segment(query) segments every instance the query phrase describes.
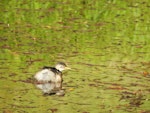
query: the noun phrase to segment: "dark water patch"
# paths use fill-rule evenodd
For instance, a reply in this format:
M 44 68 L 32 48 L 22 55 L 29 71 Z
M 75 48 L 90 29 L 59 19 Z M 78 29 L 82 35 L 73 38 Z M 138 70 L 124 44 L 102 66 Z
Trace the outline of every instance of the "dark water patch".
M 28 78 L 25 80 L 11 80 L 14 82 L 21 82 L 26 83 L 35 84 L 36 82 L 34 78 Z
M 101 66 L 105 67 L 106 65 L 94 64 L 87 63 L 81 62 L 76 62 L 79 64 L 90 66 Z
M 35 62 L 40 62 L 44 60 L 42 59 L 31 59 L 31 58 L 28 60 L 26 60 L 27 63 L 31 65 L 32 64 Z
M 4 107 L 3 113 L 12 113 L 14 112 L 8 109 L 5 109 Z
M 122 90 L 126 90 L 128 89 L 122 86 L 110 86 L 105 89 L 115 90 L 119 90 L 117 91 Z
M 37 108 L 37 106 L 31 106 L 19 105 L 13 104 L 9 104 L 13 109 L 13 107 L 16 108 Z
M 0 78 L 1 80 L 4 79 L 6 80 L 8 78 L 6 77 L 1 76 Z M 2 74 L 1 72 L 0 74 Z
M 2 42 L 3 40 L 4 42 L 8 41 L 7 37 L 0 37 L 0 41 Z
M 9 67 L 0 67 L 0 70 L 3 70 L 3 73 L 10 69 Z M 2 64 L 4 64 L 3 62 Z
M 89 113 L 91 112 L 84 111 L 81 113 Z
M 9 76 L 10 77 L 17 76 L 17 73 L 13 72 L 14 73 L 10 73 Z
M 139 80 L 143 78 L 140 76 L 129 76 L 129 78 L 138 79 L 139 79 Z
M 71 103 L 79 105 L 86 105 L 84 106 L 88 105 L 86 106 L 90 105 L 91 105 L 91 104 L 80 102 L 71 102 Z
M 130 86 L 136 86 L 145 88 L 150 87 L 148 85 L 136 83 L 131 83 Z
M 150 89 L 146 89 L 146 92 L 147 90 L 150 94 Z
M 6 99 L 4 97 L 0 97 L 0 99 Z
M 126 100 L 128 103 L 127 109 L 129 106 L 129 108 L 132 107 L 138 107 L 142 105 L 143 103 L 144 105 L 145 96 L 144 92 L 142 90 L 138 90 L 133 92 L 128 92 L 126 91 L 121 93 L 121 97 L 120 100 Z
M 52 112 L 50 113 L 54 113 L 58 111 L 58 109 L 56 108 L 52 108 L 47 110 Z
M 6 49 L 13 49 L 8 45 L 2 45 L 1 48 Z

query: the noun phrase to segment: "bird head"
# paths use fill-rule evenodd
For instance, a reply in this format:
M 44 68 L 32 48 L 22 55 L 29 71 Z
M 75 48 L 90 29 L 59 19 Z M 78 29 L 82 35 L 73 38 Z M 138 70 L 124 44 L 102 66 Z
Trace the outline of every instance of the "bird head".
M 68 67 L 65 63 L 61 62 L 60 62 L 56 64 L 55 68 L 60 71 L 67 70 L 68 69 L 72 69 Z

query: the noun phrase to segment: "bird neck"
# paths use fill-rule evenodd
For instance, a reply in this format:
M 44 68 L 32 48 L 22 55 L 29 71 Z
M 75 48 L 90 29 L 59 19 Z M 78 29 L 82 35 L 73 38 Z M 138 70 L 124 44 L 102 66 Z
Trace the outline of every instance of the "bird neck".
M 58 71 L 62 72 L 63 70 L 59 68 L 55 67 Z

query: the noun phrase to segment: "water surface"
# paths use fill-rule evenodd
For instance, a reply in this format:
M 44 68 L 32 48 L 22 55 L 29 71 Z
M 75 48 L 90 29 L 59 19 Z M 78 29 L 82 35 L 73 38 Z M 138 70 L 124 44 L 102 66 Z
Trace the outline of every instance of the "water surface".
M 150 70 L 149 72 L 150 64 L 150 29 L 149 10 L 150 4 L 148 0 L 124 1 L 120 0 L 96 1 L 85 0 L 80 1 L 60 0 L 54 1 L 40 0 L 28 1 L 30 0 L 22 1 L 9 0 L 11 1 L 2 1 L 0 4 L 0 56 L 0 111 L 6 113 L 58 113 L 146 113 L 150 112 Z M 36 88 L 33 82 L 33 75 L 44 66 L 52 66 L 59 61 L 66 62 L 72 69 L 72 70 L 64 72 L 64 80 L 63 87 L 66 91 L 66 95 L 62 97 L 56 96 L 43 96 L 41 91 Z

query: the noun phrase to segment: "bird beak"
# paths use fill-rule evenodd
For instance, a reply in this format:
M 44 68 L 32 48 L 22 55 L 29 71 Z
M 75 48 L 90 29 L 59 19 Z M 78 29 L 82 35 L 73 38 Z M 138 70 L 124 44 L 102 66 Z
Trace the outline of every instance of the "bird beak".
M 70 70 L 72 68 L 68 67 L 66 67 L 64 68 Z

